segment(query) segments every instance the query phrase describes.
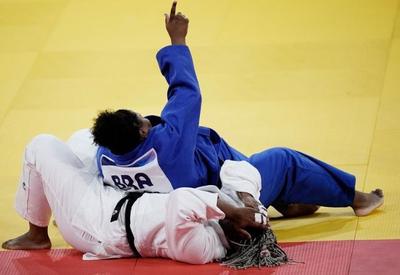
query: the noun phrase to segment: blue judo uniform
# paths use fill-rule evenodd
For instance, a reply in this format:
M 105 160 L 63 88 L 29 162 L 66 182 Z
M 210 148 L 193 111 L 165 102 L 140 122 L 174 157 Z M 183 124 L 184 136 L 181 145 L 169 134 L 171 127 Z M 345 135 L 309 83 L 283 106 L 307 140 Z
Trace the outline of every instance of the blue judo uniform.
M 273 148 L 247 157 L 230 146 L 212 129 L 199 126 L 199 122 L 201 107 L 201 95 L 190 52 L 187 46 L 180 45 L 165 47 L 158 52 L 157 59 L 161 71 L 169 85 L 167 96 L 168 101 L 162 112 L 160 117 L 152 116 L 148 117 L 153 125 L 146 139 L 133 150 L 123 155 L 115 155 L 107 148 L 99 147 L 97 154 L 97 162 L 105 183 L 124 190 L 144 190 L 168 192 L 179 187 L 197 187 L 207 185 L 220 185 L 219 174 L 222 163 L 226 160 L 246 160 L 259 170 L 262 180 L 262 187 L 260 200 L 265 206 L 274 205 L 286 205 L 290 203 L 304 203 L 335 207 L 352 205 L 355 192 L 355 177 L 316 159 L 296 151 L 285 148 Z

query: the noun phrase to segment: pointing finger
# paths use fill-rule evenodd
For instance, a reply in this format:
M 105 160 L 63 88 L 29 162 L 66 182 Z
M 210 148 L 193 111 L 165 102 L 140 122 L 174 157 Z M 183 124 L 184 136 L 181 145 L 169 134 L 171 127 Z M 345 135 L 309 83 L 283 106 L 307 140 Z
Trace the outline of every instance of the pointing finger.
M 170 14 L 170 18 L 173 19 L 175 16 L 177 3 L 178 2 L 174 1 L 171 8 Z

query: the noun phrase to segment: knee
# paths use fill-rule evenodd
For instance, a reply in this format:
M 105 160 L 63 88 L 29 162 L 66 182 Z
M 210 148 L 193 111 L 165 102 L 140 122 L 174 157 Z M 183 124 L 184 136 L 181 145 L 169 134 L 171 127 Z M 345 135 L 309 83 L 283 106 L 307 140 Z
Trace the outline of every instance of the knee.
M 34 163 L 36 158 L 36 153 L 44 148 L 49 147 L 56 139 L 57 138 L 53 136 L 48 134 L 41 134 L 34 137 L 25 148 L 25 160 L 31 163 Z
M 291 154 L 291 149 L 283 147 L 274 147 L 270 149 L 269 149 L 266 151 L 271 158 L 276 161 L 282 162 L 286 162 L 289 158 Z
M 68 144 L 76 142 L 78 143 L 83 141 L 87 141 L 91 143 L 92 145 L 93 141 L 93 136 L 90 130 L 88 129 L 80 129 L 72 134 L 69 138 L 67 142 Z
M 30 142 L 27 147 L 32 149 L 36 149 L 41 147 L 44 146 L 49 146 L 56 138 L 55 136 L 48 134 L 40 134 L 36 136 L 35 136 Z

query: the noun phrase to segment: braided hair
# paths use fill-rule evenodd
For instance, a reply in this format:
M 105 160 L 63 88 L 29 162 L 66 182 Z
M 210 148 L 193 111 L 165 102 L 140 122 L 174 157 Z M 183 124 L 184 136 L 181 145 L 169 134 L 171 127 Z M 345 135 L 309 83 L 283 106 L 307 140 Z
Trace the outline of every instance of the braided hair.
M 236 269 L 244 269 L 252 267 L 270 267 L 277 266 L 289 263 L 294 261 L 290 260 L 286 253 L 277 243 L 276 237 L 272 229 L 268 228 L 264 231 L 254 236 L 252 239 L 238 242 L 231 241 L 232 247 L 225 258 L 221 260 L 221 264 Z

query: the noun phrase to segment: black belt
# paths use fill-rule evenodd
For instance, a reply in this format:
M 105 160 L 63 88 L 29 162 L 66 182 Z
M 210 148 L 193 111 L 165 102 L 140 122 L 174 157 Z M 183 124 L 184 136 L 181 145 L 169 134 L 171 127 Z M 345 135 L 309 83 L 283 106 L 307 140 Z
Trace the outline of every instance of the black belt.
M 113 222 L 117 220 L 122 207 L 125 202 L 127 201 L 127 203 L 125 211 L 125 226 L 127 237 L 128 242 L 131 249 L 134 257 L 141 257 L 140 253 L 139 253 L 134 244 L 134 236 L 133 234 L 130 226 L 131 222 L 131 210 L 133 205 L 137 199 L 141 197 L 144 193 L 134 192 L 128 192 L 126 196 L 119 201 L 114 209 L 110 222 Z

